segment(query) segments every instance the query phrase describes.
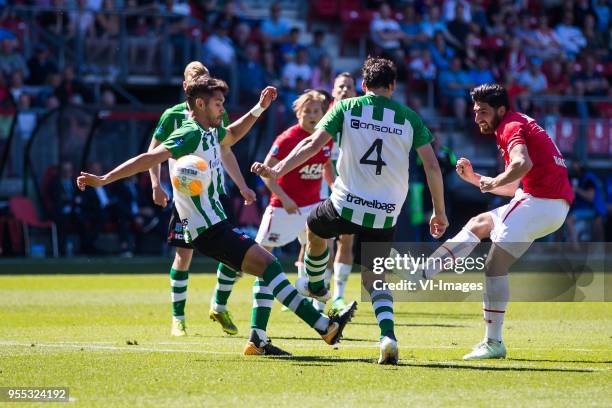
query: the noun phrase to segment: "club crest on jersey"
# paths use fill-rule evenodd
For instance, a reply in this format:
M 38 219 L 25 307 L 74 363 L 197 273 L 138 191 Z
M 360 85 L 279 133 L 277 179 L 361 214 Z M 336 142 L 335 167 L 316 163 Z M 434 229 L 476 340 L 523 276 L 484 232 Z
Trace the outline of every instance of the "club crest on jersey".
M 301 179 L 309 180 L 313 180 L 320 179 L 322 175 L 323 169 L 323 165 L 320 163 L 314 163 L 312 164 L 303 166 L 299 171 Z
M 326 157 L 331 157 L 331 150 L 329 146 L 325 145 L 322 149 L 323 155 Z
M 387 133 L 392 133 L 398 135 L 402 135 L 403 132 L 402 129 L 387 126 L 383 126 L 371 123 L 364 122 L 357 119 L 351 119 L 350 126 L 354 129 L 360 129 L 373 130 L 378 132 Z

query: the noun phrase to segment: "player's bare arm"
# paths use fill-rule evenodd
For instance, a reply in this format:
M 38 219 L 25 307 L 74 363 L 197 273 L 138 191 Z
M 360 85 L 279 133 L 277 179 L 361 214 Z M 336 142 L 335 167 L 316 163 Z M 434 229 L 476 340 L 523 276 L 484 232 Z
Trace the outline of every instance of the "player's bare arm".
M 246 114 L 228 126 L 226 136 L 220 143 L 221 145 L 232 146 L 245 136 L 255 123 L 263 111 L 267 109 L 277 96 L 277 91 L 275 87 L 267 86 L 261 93 L 259 103 Z
M 220 148 L 221 160 L 224 168 L 227 172 L 238 188 L 244 200 L 244 205 L 249 205 L 256 201 L 256 194 L 253 190 L 249 188 L 241 172 L 236 158 L 230 146 L 225 145 L 221 145 Z
M 490 192 L 513 183 L 520 182 L 521 178 L 525 176 L 531 169 L 533 165 L 528 153 L 527 146 L 523 144 L 519 144 L 512 148 L 509 154 L 510 161 L 504 172 L 493 178 L 483 176 L 480 179 L 479 187 L 482 192 Z
M 323 177 L 330 188 L 333 188 L 333 185 L 335 181 L 336 175 L 335 169 L 332 160 L 330 159 L 324 164 L 323 171 Z
M 322 129 L 319 129 L 296 145 L 289 155 L 273 167 L 270 167 L 262 163 L 256 162 L 251 166 L 251 171 L 265 178 L 277 178 L 286 174 L 316 154 L 327 143 L 331 140 L 331 135 Z
M 438 238 L 443 235 L 449 224 L 445 212 L 444 192 L 443 179 L 437 158 L 430 143 L 428 143 L 416 149 L 416 150 L 423 163 L 423 167 L 426 175 L 428 186 L 432 197 L 433 211 L 430 221 L 430 233 L 434 238 Z
M 159 146 L 153 150 L 132 158 L 125 162 L 106 174 L 101 176 L 83 172 L 77 178 L 77 185 L 80 190 L 84 191 L 86 186 L 97 187 L 103 186 L 111 183 L 151 169 L 153 166 L 158 165 L 169 159 L 171 155 L 170 151 L 163 146 Z
M 457 162 L 456 167 L 456 171 L 460 178 L 476 187 L 480 188 L 480 180 L 483 176 L 473 170 L 471 162 L 465 158 L 460 158 Z M 502 186 L 498 187 L 488 192 L 502 196 L 514 196 L 514 195 L 520 184 L 520 179 Z
M 153 200 L 155 204 L 165 208 L 169 199 L 167 194 L 162 187 L 160 181 L 160 165 L 156 165 L 149 169 L 149 173 L 152 187 Z M 148 152 L 151 152 L 162 143 L 154 137 L 153 137 L 148 148 Z
M 299 208 L 295 201 L 288 196 L 288 195 L 275 179 L 271 178 L 266 178 L 262 178 L 262 179 L 268 189 L 272 192 L 278 197 L 287 213 L 292 214 L 298 212 L 299 214 Z M 272 157 L 269 152 L 264 162 L 265 166 L 273 167 L 280 161 L 276 158 Z

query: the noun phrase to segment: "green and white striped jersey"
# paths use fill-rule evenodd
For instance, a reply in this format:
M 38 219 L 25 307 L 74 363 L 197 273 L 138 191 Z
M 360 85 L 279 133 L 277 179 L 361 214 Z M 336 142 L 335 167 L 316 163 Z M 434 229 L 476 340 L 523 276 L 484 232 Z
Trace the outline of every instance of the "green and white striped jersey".
M 193 240 L 200 234 L 212 226 L 227 218 L 218 196 L 224 193 L 222 183 L 222 176 L 223 170 L 220 155 L 220 143 L 226 135 L 226 129 L 222 127 L 205 130 L 194 119 L 188 119 L 183 122 L 182 126 L 173 132 L 162 144 L 166 148 L 171 152 L 173 160 L 189 154 L 193 154 L 206 160 L 211 170 L 211 182 L 207 189 L 198 196 L 189 196 L 176 192 L 174 199 L 176 207 L 180 217 L 184 224 L 185 234 L 187 243 Z
M 190 118 L 189 110 L 186 101 L 173 106 L 165 110 L 159 120 L 154 132 L 153 137 L 160 142 L 163 142 L 168 139 L 173 132 L 182 126 L 183 122 Z M 226 127 L 229 125 L 229 118 L 227 112 L 224 112 L 222 121 L 222 125 Z M 170 159 L 168 162 L 170 174 L 171 174 L 175 163 L 175 159 Z M 222 178 L 221 183 L 224 194 L 226 194 L 224 172 L 222 171 Z M 173 197 L 177 196 L 177 191 L 173 191 Z
M 433 136 L 416 113 L 404 105 L 383 96 L 368 94 L 364 96 L 338 101 L 326 114 L 317 125 L 317 129 L 323 129 L 333 137 L 340 151 L 336 167 L 338 173 L 330 199 L 341 217 L 355 224 L 371 228 L 389 228 L 395 225 L 408 191 L 409 153 L 412 147 L 418 148 L 432 141 Z

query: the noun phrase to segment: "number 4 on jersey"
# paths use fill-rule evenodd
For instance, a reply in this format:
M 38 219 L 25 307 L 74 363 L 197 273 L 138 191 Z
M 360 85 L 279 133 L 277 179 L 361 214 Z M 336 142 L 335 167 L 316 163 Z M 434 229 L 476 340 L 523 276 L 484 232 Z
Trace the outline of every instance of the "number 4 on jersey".
M 384 162 L 381 155 L 383 144 L 383 140 L 379 138 L 374 141 L 374 142 L 369 148 L 360 160 L 360 164 L 372 165 L 376 166 L 376 175 L 381 175 L 382 167 L 387 165 L 385 161 Z M 376 151 L 376 159 L 374 160 L 369 159 L 369 156 L 371 156 L 375 149 Z

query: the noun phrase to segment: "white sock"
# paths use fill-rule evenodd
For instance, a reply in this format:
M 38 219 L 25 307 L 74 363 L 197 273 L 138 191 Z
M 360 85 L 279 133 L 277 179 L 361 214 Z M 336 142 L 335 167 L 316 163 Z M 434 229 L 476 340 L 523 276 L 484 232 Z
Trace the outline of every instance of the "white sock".
M 333 299 L 336 299 L 340 297 L 344 297 L 346 283 L 351 272 L 352 266 L 353 265 L 336 262 L 334 264 L 334 284 Z
M 324 282 L 326 287 L 329 288 L 330 286 L 331 279 L 333 275 L 333 270 L 328 268 L 326 271 L 324 278 Z
M 483 296 L 483 311 L 486 328 L 486 338 L 495 340 L 502 341 L 502 329 L 505 313 L 509 298 L 509 282 L 508 275 L 500 276 L 486 277 L 486 291 Z
M 463 258 L 468 256 L 476 247 L 480 241 L 478 237 L 470 231 L 464 228 L 455 236 L 444 243 L 429 256 L 430 260 L 424 269 L 424 275 L 426 279 L 430 279 L 445 269 L 441 266 L 448 260 L 452 261 L 457 258 Z M 437 259 L 441 259 L 441 262 L 437 261 L 433 262 Z
M 254 331 L 262 342 L 262 343 L 266 344 L 270 341 L 269 340 L 265 331 L 261 329 L 255 328 L 250 329 L 253 331 Z M 260 347 L 260 345 L 256 345 L 259 347 Z
M 304 263 L 302 262 L 303 263 L 299 263 L 297 267 L 298 269 L 298 278 L 303 278 L 301 277 L 307 278 L 308 276 L 306 272 L 306 267 Z

